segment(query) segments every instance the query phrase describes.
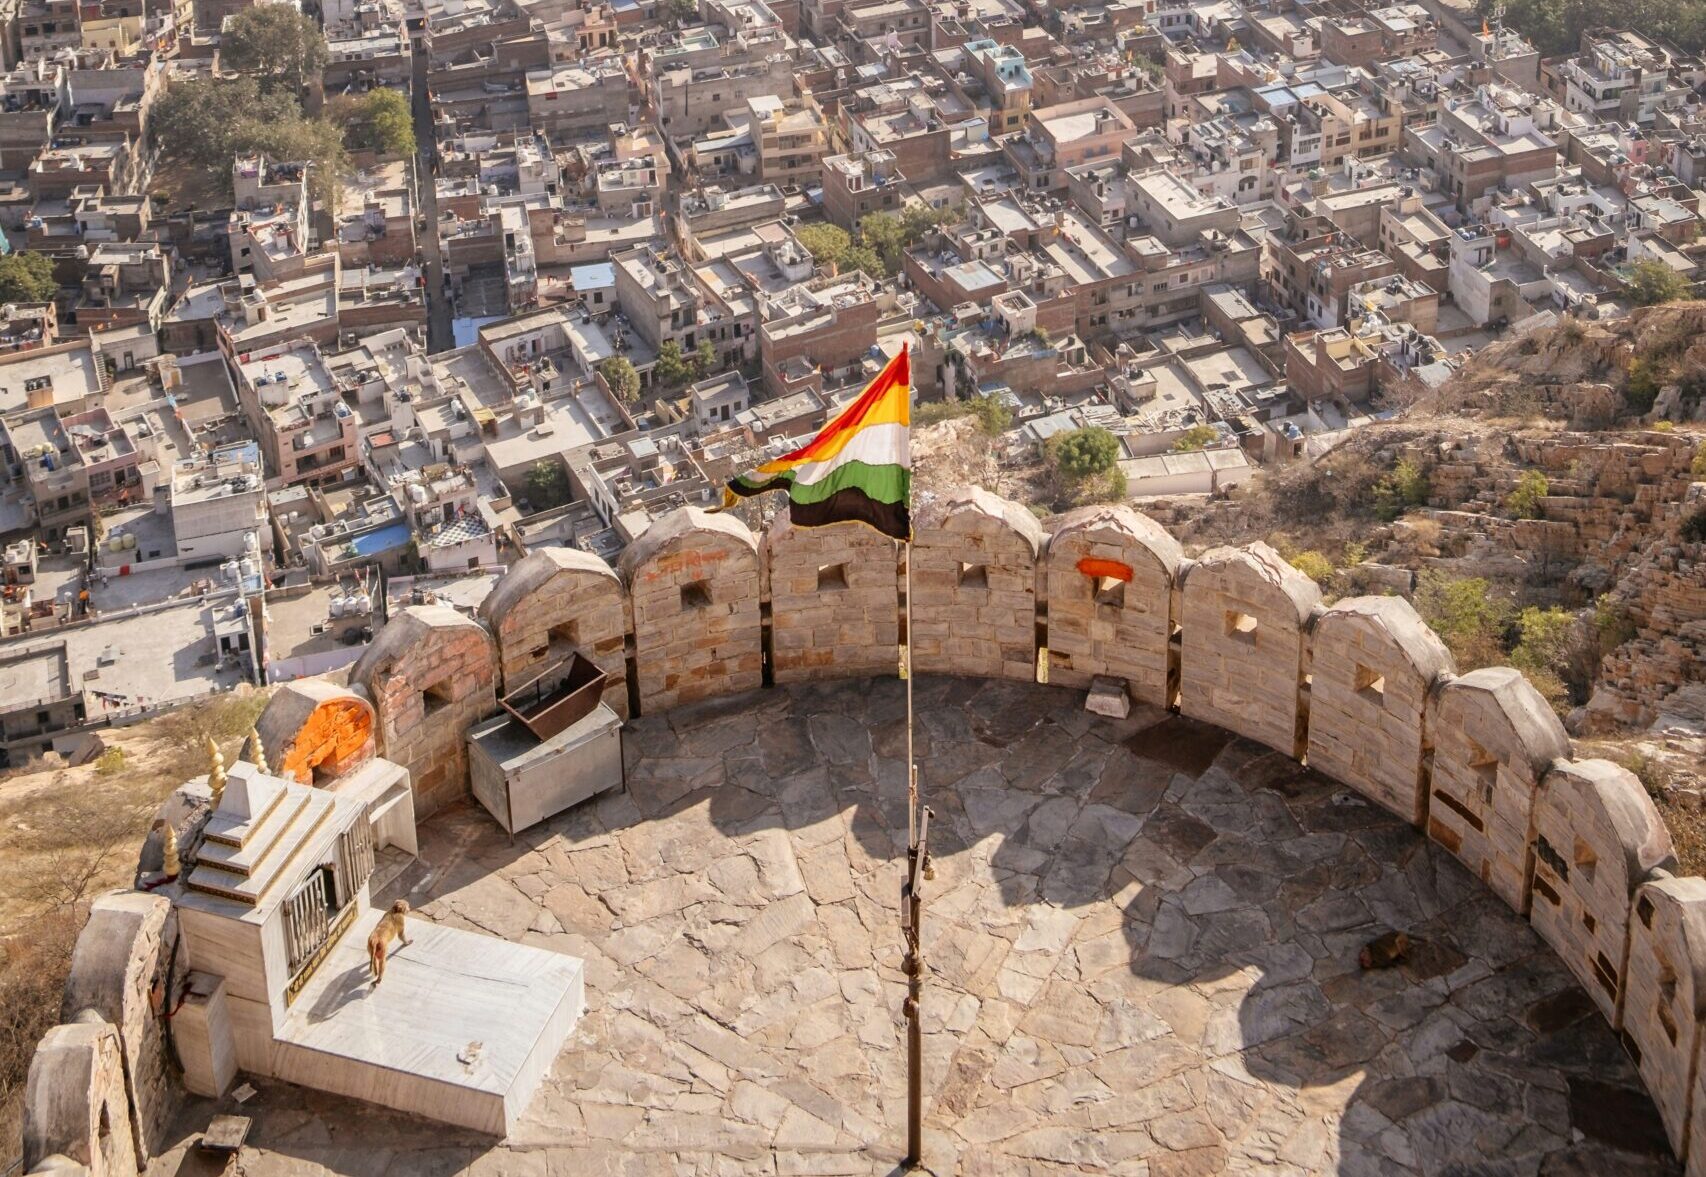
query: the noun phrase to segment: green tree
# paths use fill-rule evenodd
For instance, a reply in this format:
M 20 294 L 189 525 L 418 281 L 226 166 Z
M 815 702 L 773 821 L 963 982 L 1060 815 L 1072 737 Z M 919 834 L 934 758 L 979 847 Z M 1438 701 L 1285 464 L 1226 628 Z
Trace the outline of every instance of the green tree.
M 1101 426 L 1088 426 L 1056 435 L 1048 441 L 1047 456 L 1050 463 L 1061 476 L 1075 482 L 1104 473 L 1114 466 L 1120 453 L 1120 443 L 1113 433 Z
M 1522 610 L 1517 619 L 1518 639 L 1511 652 L 1510 663 L 1525 673 L 1533 684 L 1557 711 L 1566 709 L 1570 702 L 1567 679 L 1576 667 L 1579 644 L 1575 616 L 1559 607 L 1544 608 L 1528 607 Z
M 253 122 L 298 121 L 302 114 L 293 99 L 283 95 L 263 95 L 254 78 L 202 78 L 174 81 L 152 108 L 149 124 L 151 134 L 166 157 L 210 169 L 229 170 L 240 139 Z
M 692 366 L 685 356 L 679 343 L 674 340 L 665 340 L 660 347 L 654 371 L 655 376 L 665 387 L 675 387 L 688 383 L 693 377 L 694 371 Z
M 1380 478 L 1374 485 L 1373 494 L 1377 517 L 1389 522 L 1401 516 L 1408 507 L 1425 505 L 1431 490 L 1428 477 L 1412 459 L 1400 458 L 1392 471 Z
M 381 86 L 359 97 L 339 96 L 328 102 L 327 118 L 345 127 L 345 142 L 351 149 L 375 151 L 387 155 L 405 157 L 415 154 L 417 143 L 407 97 L 401 91 Z
M 232 160 L 238 154 L 262 153 L 275 161 L 303 161 L 309 164 L 310 195 L 335 207 L 340 189 L 338 180 L 349 168 L 342 129 L 323 119 L 305 119 L 292 96 L 263 92 L 252 77 L 228 79 L 194 79 L 173 84 L 155 105 L 150 117 L 150 131 L 165 157 L 216 173 L 229 191 Z
M 900 271 L 903 264 L 903 253 L 907 243 L 904 227 L 900 218 L 885 212 L 874 212 L 862 218 L 859 224 L 859 243 L 872 252 L 882 265 L 882 271 L 878 276 L 887 276 Z
M 665 0 L 663 7 L 663 14 L 671 25 L 680 26 L 698 18 L 698 9 L 695 0 Z
M 545 459 L 534 464 L 529 470 L 526 477 L 527 498 L 534 511 L 549 510 L 571 500 L 572 492 L 567 473 L 559 460 Z
M 298 98 L 306 85 L 322 71 L 328 59 L 327 43 L 317 23 L 292 5 L 261 4 L 238 12 L 227 21 L 220 40 L 220 64 L 232 72 L 254 75 L 265 92 L 279 91 Z
M 1548 670 L 1561 674 L 1567 666 L 1575 638 L 1576 621 L 1573 613 L 1558 607 L 1540 608 L 1531 606 L 1522 609 L 1517 619 L 1518 640 L 1511 653 L 1511 664 L 1522 670 Z
M 39 303 L 53 300 L 59 286 L 54 277 L 52 260 L 45 255 L 37 252 L 26 251 L 19 253 L 0 256 L 0 302 Z
M 902 238 L 907 245 L 914 244 L 932 230 L 957 222 L 963 217 L 963 205 L 953 204 L 940 208 L 933 207 L 920 201 L 913 201 L 906 205 L 899 217 Z
M 977 394 L 959 400 L 931 402 L 917 405 L 912 414 L 914 424 L 920 427 L 969 416 L 976 418 L 983 433 L 997 438 L 1012 426 L 1012 411 L 1004 401 L 992 396 Z
M 1465 671 L 1497 663 L 1503 656 L 1503 632 L 1511 622 L 1512 606 L 1493 594 L 1486 578 L 1455 578 L 1437 569 L 1421 572 L 1415 597 L 1417 609 L 1452 652 L 1460 670 Z
M 1638 414 L 1644 414 L 1652 410 L 1667 375 L 1662 363 L 1637 356 L 1631 359 L 1626 375 L 1624 398 L 1629 409 Z
M 1544 473 L 1536 469 L 1528 469 L 1520 476 L 1517 485 L 1505 500 L 1505 507 L 1512 517 L 1519 519 L 1533 519 L 1541 516 L 1544 506 L 1544 499 L 1549 493 L 1549 481 Z
M 715 346 L 708 340 L 701 340 L 696 347 L 693 362 L 695 377 L 702 379 L 712 373 L 718 365 L 719 357 Z
M 1706 439 L 1699 444 L 1691 463 L 1691 475 L 1695 480 L 1706 481 Z
M 220 43 L 221 64 L 235 72 L 256 74 L 263 90 L 299 95 L 310 79 L 318 76 L 328 60 L 327 43 L 317 23 L 290 4 L 267 3 L 241 10 L 226 23 Z
M 1204 423 L 1191 426 L 1182 433 L 1174 442 L 1172 448 L 1176 452 L 1183 453 L 1203 449 L 1215 443 L 1219 437 L 1219 433 L 1214 426 Z
M 599 366 L 599 371 L 615 396 L 625 405 L 631 405 L 637 402 L 641 385 L 640 377 L 634 366 L 625 356 L 612 356 L 603 361 Z
M 1669 266 L 1655 259 L 1642 259 L 1629 265 L 1623 275 L 1630 298 L 1640 306 L 1649 306 L 1679 300 L 1687 297 L 1690 291 L 1688 282 Z
M 833 266 L 837 273 L 860 271 L 877 278 L 886 277 L 889 271 L 882 257 L 876 249 L 864 242 L 855 242 L 848 232 L 832 224 L 814 224 L 798 227 L 795 231 L 796 237 L 820 266 Z

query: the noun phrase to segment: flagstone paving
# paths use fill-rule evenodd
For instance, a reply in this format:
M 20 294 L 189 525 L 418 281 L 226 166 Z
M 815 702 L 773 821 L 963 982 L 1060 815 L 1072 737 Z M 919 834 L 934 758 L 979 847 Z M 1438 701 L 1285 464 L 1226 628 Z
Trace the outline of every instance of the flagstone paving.
M 940 1174 L 1046 1174 L 1668 1174 L 1678 1171 L 1632 1067 L 1589 1001 L 1522 920 L 1412 829 L 1346 790 L 1250 743 L 1150 710 L 1116 723 L 1080 711 L 1081 693 L 1010 684 L 927 679 L 918 684 L 918 753 L 936 863 L 927 912 L 926 1083 L 929 1168 Z M 502 1143 L 271 1083 L 242 1110 L 256 1118 L 244 1174 L 866 1174 L 893 1170 L 905 1121 L 897 903 L 905 838 L 903 683 L 884 681 L 771 691 L 636 722 L 628 736 L 629 789 L 508 840 L 477 806 L 445 812 L 422 828 L 421 860 L 394 886 L 427 918 L 572 953 L 587 960 L 589 1010 L 514 1138 Z M 1364 974 L 1356 950 L 1388 927 L 1408 930 L 1416 945 L 1403 968 Z M 181 1145 L 150 1172 L 196 1172 Z M 213 1110 L 199 1101 L 182 1118 L 187 1140 Z

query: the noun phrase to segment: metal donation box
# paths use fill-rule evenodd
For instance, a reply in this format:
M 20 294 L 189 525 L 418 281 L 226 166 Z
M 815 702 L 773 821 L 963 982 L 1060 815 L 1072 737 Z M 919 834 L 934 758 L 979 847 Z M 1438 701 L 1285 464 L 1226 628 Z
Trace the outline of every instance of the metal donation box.
M 607 676 L 583 656 L 576 654 L 499 700 L 506 712 L 473 728 L 469 734 L 471 784 L 475 796 L 509 834 L 524 830 L 580 802 L 624 784 L 620 716 L 600 699 Z

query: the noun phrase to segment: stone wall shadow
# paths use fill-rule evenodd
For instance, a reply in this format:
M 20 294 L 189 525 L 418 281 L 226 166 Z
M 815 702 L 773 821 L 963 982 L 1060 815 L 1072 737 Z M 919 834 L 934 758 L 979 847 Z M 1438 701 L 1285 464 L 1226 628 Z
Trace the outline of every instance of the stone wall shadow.
M 1679 1171 L 1637 1072 L 1572 976 L 1523 919 L 1419 832 L 1351 790 L 1255 743 L 1152 707 L 1121 722 L 1080 712 L 1077 695 L 999 680 L 924 677 L 915 682 L 916 752 L 935 856 L 946 861 L 996 832 L 992 858 L 1007 905 L 1049 904 L 1071 910 L 1122 896 L 1130 972 L 1147 980 L 1209 992 L 1243 987 L 1235 1012 L 1210 1016 L 1193 1048 L 1253 1080 L 1297 1093 L 1356 1084 L 1316 1105 L 1343 1109 L 1335 1142 L 1324 1130 L 1274 1142 L 1273 1172 L 1344 1174 L 1671 1174 Z M 717 829 L 736 836 L 778 823 L 795 830 L 851 808 L 850 831 L 871 858 L 905 858 L 905 683 L 887 679 L 802 685 L 717 700 L 636 721 L 628 739 L 642 779 L 630 780 L 638 816 L 649 820 L 707 800 Z M 1413 938 L 1410 956 L 1399 968 L 1363 972 L 1356 960 L 1362 944 L 1391 928 Z M 652 732 L 677 754 L 639 765 Z M 746 774 L 783 781 L 776 803 Z M 750 737 L 758 753 L 718 758 Z M 1262 1126 L 1220 1124 L 1230 1135 Z
M 1211 1059 L 1231 1060 L 1253 1079 L 1298 1093 L 1356 1082 L 1344 1101 L 1335 1145 L 1308 1128 L 1273 1143 L 1273 1172 L 1363 1174 L 1677 1173 L 1661 1124 L 1634 1067 L 1573 977 L 1527 924 L 1457 862 L 1414 829 L 1351 790 L 1251 741 L 1181 717 L 1150 710 L 1122 723 L 1057 713 L 1064 727 L 1116 744 L 1115 769 L 1088 792 L 1080 818 L 1059 841 L 1035 827 L 1046 801 L 996 851 L 991 862 L 1022 869 L 1039 849 L 1054 856 L 1037 897 L 1073 907 L 1126 894 L 1124 929 L 1134 975 L 1208 994 L 1243 986 L 1235 1019 L 1209 1014 L 1198 1047 Z M 1357 962 L 1361 946 L 1388 930 L 1403 930 L 1413 941 L 1407 961 L 1393 969 L 1364 971 Z M 1215 1125 L 1229 1135 L 1263 1128 L 1233 1117 Z M 1083 788 L 1068 760 L 1058 797 Z M 1007 714 L 1010 703 L 987 709 L 974 697 L 971 713 Z

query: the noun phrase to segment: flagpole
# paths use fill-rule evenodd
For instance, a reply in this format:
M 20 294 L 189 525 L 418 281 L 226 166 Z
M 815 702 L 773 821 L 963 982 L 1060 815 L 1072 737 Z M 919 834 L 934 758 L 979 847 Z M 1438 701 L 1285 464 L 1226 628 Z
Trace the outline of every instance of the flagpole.
M 906 747 L 908 834 L 907 875 L 902 887 L 901 920 L 906 949 L 903 965 L 908 991 L 903 1006 L 906 1024 L 907 1052 L 907 1152 L 903 1162 L 909 1170 L 922 1165 L 922 1042 L 921 1009 L 924 963 L 921 945 L 922 888 L 930 873 L 927 843 L 929 809 L 920 813 L 914 739 L 914 632 L 912 626 L 911 536 L 899 548 L 904 558 L 904 659 L 902 667 L 906 682 Z

